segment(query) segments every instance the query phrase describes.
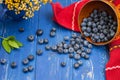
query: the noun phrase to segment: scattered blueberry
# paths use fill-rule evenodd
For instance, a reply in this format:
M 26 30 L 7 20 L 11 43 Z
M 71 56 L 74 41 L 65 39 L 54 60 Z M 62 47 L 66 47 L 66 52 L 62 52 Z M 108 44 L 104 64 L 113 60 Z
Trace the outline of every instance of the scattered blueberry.
M 1 58 L 0 63 L 4 65 L 7 61 L 6 59 L 2 59 Z
M 44 52 L 40 49 L 39 48 L 36 52 L 37 55 L 42 55 L 43 53 Z
M 44 39 L 39 39 L 38 42 L 39 44 L 43 44 L 44 43 Z
M 30 62 L 29 61 L 27 58 L 25 59 L 21 62 L 25 65 L 26 65 Z
M 29 55 L 28 58 L 28 60 L 32 61 L 33 59 L 34 61 L 34 55 Z
M 69 58 L 73 58 L 74 57 L 73 53 L 70 53 L 69 56 Z
M 57 46 L 55 45 L 56 46 L 52 46 L 51 49 L 52 51 L 56 51 L 57 50 Z
M 61 62 L 61 66 L 64 67 L 66 66 L 66 63 L 65 62 Z
M 48 39 L 44 39 L 44 43 L 47 44 L 49 42 Z
M 19 32 L 24 32 L 24 28 L 22 27 L 20 27 L 19 30 Z
M 24 73 L 27 73 L 28 72 L 28 68 L 26 67 L 24 67 L 23 70 Z
M 74 59 L 79 60 L 81 58 L 79 54 L 75 54 L 74 57 Z
M 74 63 L 74 67 L 75 69 L 79 68 L 80 64 L 78 63 Z
M 82 60 L 77 61 L 78 64 L 81 65 L 83 64 Z
M 46 50 L 50 50 L 52 48 L 48 45 L 46 45 L 45 48 Z
M 38 29 L 36 32 L 37 36 L 41 36 L 43 34 L 43 30 L 42 29 Z
M 33 67 L 31 64 L 29 67 L 28 65 L 28 71 L 32 72 L 34 68 Z
M 30 35 L 27 37 L 28 41 L 33 41 L 34 39 L 34 35 Z
M 50 34 L 51 37 L 55 37 L 56 33 L 57 32 L 51 31 Z
M 50 30 L 56 32 L 56 28 L 55 29 L 54 27 Z
M 12 62 L 11 64 L 11 68 L 16 68 L 17 66 L 16 62 Z

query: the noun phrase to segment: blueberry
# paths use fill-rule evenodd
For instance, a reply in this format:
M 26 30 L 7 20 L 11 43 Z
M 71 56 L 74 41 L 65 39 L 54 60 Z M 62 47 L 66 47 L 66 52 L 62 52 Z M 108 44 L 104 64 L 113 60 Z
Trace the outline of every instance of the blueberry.
M 98 37 L 100 36 L 96 35 L 95 34 L 94 39 L 98 40 L 100 38 Z
M 33 41 L 34 39 L 34 35 L 30 35 L 27 37 L 28 41 Z
M 75 45 L 76 42 L 75 41 L 71 41 L 70 43 L 71 45 Z
M 58 43 L 57 46 L 59 47 L 63 47 L 63 44 L 62 43 Z
M 86 53 L 84 52 L 82 52 L 81 55 L 81 57 L 85 57 Z
M 115 33 L 113 30 L 110 34 L 111 38 L 112 37 L 116 34 Z
M 87 22 L 88 21 L 86 17 L 85 19 L 84 17 L 83 22 Z
M 25 65 L 26 65 L 30 62 L 29 61 L 27 58 L 25 59 L 21 62 Z
M 83 47 L 81 47 L 81 51 L 85 51 L 85 48 Z
M 64 39 L 66 41 L 70 40 L 69 39 L 69 36 L 65 36 Z
M 17 66 L 16 62 L 12 62 L 11 64 L 11 68 L 16 68 Z
M 101 15 L 102 13 L 102 16 L 106 17 L 107 15 L 108 14 L 104 11 L 102 11 Z
M 98 32 L 98 29 L 97 28 L 93 28 L 93 32 L 96 33 Z
M 89 28 L 90 27 L 92 26 L 92 22 L 88 22 L 87 24 Z
M 44 43 L 47 44 L 49 42 L 48 39 L 44 39 Z
M 103 34 L 106 34 L 104 35 L 108 34 L 108 30 L 107 29 L 103 29 Z
M 84 26 L 86 26 L 86 24 L 87 23 L 83 22 L 81 24 L 82 28 Z
M 94 17 L 94 15 L 95 14 L 91 13 L 90 17 Z
M 45 48 L 46 50 L 50 50 L 52 48 L 48 45 L 46 45 Z
M 102 32 L 100 35 L 100 39 L 103 39 L 105 36 Z
M 86 53 L 89 53 L 87 54 L 91 53 L 91 49 L 86 49 Z
M 64 49 L 63 51 L 64 53 L 68 53 L 68 49 Z
M 77 34 L 76 33 L 72 33 L 72 38 L 76 38 L 77 36 Z
M 93 12 L 95 14 L 99 13 L 97 12 L 99 11 L 95 9 Z
M 75 51 L 79 49 L 79 45 L 77 43 L 76 45 L 75 43 L 74 48 Z
M 83 64 L 82 60 L 77 61 L 78 64 L 81 65 Z
M 95 17 L 94 22 L 98 22 L 99 20 L 100 19 L 96 18 Z
M 75 52 L 80 55 L 82 52 L 80 49 Z
M 79 63 L 74 63 L 74 67 L 75 69 L 79 68 L 80 64 L 79 66 Z
M 77 37 L 75 40 L 76 43 L 80 43 L 80 39 Z
M 112 19 L 112 16 L 110 15 L 107 17 L 110 19 Z
M 89 27 L 88 26 L 86 30 L 89 34 L 91 32 L 91 28 Z
M 96 42 L 96 41 L 92 36 L 91 38 L 92 42 Z
M 74 57 L 74 59 L 79 60 L 81 58 L 79 54 L 75 54 Z
M 26 67 L 24 67 L 23 70 L 24 73 L 27 73 L 28 72 L 28 68 Z
M 55 29 L 54 27 L 50 30 L 56 32 L 56 28 Z
M 37 29 L 36 34 L 38 35 L 36 36 L 41 36 L 43 34 L 43 30 L 41 29 Z
M 83 46 L 88 46 L 88 41 L 85 40 L 83 44 L 85 45 Z
M 82 29 L 82 31 L 86 31 L 87 27 L 83 26 Z
M 109 23 L 113 23 L 113 20 L 111 19 L 109 19 Z
M 98 26 L 99 31 L 102 27 L 101 25 L 98 25 Z
M 1 58 L 0 63 L 4 65 L 7 61 L 6 59 L 2 59 Z
M 50 34 L 51 37 L 55 37 L 56 33 L 57 32 L 51 31 Z
M 105 36 L 104 41 L 108 41 L 108 38 L 106 37 Z
M 74 51 L 74 50 L 71 46 L 69 49 L 69 53 L 73 53 Z
M 87 32 L 85 32 L 83 33 L 85 37 L 89 37 L 91 35 Z
M 87 20 L 91 22 L 92 20 L 92 18 L 91 17 L 86 18 L 89 19 Z
M 44 39 L 39 39 L 38 42 L 39 44 L 43 44 L 44 43 Z
M 100 43 L 98 42 L 103 42 L 105 41 L 101 41 L 104 39 L 100 40 L 102 39 L 97 39 L 96 42 Z
M 92 44 L 88 44 L 88 48 L 92 48 Z
M 89 55 L 86 54 L 84 57 L 85 59 L 89 59 Z
M 74 56 L 71 52 L 69 55 L 69 58 L 73 58 Z
M 34 69 L 32 65 L 31 65 L 29 66 L 28 67 L 28 71 L 30 71 L 30 72 L 34 70 L 32 69 Z
M 19 30 L 19 32 L 24 32 L 24 28 L 22 27 L 20 27 Z
M 37 55 L 42 55 L 43 53 L 44 52 L 40 49 L 39 48 L 36 52 Z
M 28 60 L 32 61 L 33 59 L 34 61 L 34 55 L 29 55 L 28 58 Z
M 68 48 L 68 44 L 64 44 L 63 47 L 63 48 L 67 49 Z
M 66 66 L 66 63 L 65 62 L 61 62 L 61 66 L 64 67 Z
M 104 20 L 107 21 L 109 20 L 108 17 L 104 17 Z
M 63 53 L 63 48 L 60 47 L 57 49 L 59 53 Z
M 93 23 L 92 26 L 94 28 L 97 26 L 96 23 Z
M 114 20 L 113 25 L 117 27 L 117 22 L 115 21 Z
M 56 46 L 52 46 L 51 49 L 52 51 L 56 51 L 57 50 L 57 46 L 55 45 Z

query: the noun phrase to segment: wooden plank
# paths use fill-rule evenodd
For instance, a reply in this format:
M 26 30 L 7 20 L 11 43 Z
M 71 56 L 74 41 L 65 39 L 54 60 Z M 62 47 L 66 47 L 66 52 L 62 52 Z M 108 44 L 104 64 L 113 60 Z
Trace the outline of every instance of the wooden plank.
M 23 67 L 26 67 L 22 65 L 22 60 L 28 56 L 29 54 L 33 54 L 36 58 L 35 51 L 36 53 L 36 38 L 35 36 L 35 41 L 33 42 L 28 42 L 27 40 L 27 36 L 32 34 L 35 35 L 36 28 L 37 24 L 33 24 L 37 22 L 37 20 L 35 18 L 38 16 L 36 16 L 32 19 L 28 20 L 19 22 L 13 22 L 13 21 L 6 24 L 5 24 L 4 28 L 5 26 L 4 32 L 5 30 L 4 34 L 5 36 L 9 36 L 12 35 L 16 36 L 17 40 L 21 41 L 24 45 L 25 46 L 18 50 L 13 50 L 11 54 L 7 54 L 7 53 L 3 51 L 5 50 L 1 50 L 1 52 L 3 52 L 2 54 L 6 56 L 1 56 L 7 59 L 7 65 L 4 67 L 6 71 L 6 74 L 2 74 L 2 75 L 6 75 L 6 77 L 0 80 L 15 80 L 13 79 L 18 80 L 34 80 L 35 76 L 35 70 L 32 72 L 25 74 L 22 72 Z M 11 69 L 10 64 L 10 63 L 14 61 L 17 62 L 18 66 L 16 69 Z M 25 32 L 22 33 L 18 32 L 18 30 L 20 27 L 24 27 L 25 28 Z M 35 68 L 35 60 L 29 63 L 31 64 L 28 65 L 33 65 Z

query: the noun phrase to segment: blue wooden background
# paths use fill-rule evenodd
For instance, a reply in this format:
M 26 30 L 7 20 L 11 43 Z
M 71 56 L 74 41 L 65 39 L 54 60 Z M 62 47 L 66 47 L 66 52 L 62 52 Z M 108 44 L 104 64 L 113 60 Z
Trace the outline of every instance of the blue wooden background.
M 41 45 L 37 44 L 37 40 L 40 38 L 48 38 L 51 46 L 58 42 L 63 40 L 63 36 L 67 35 L 71 36 L 70 35 L 74 32 L 66 29 L 65 29 L 52 21 L 53 14 L 52 9 L 50 4 L 48 4 L 46 5 L 41 7 L 41 9 L 37 12 L 36 12 L 34 17 L 32 19 L 20 21 L 19 22 L 13 21 L 11 21 L 7 23 L 0 23 L 0 35 L 5 37 L 8 36 L 12 35 L 16 36 L 17 40 L 21 41 L 24 45 L 24 47 L 23 47 L 18 50 L 13 50 L 11 54 L 7 54 L 4 50 L 0 44 L 0 59 L 3 58 L 7 59 L 7 64 L 5 65 L 0 65 L 0 80 L 105 80 L 105 65 L 108 59 L 108 52 L 106 47 L 104 46 L 94 46 L 89 60 L 83 60 L 83 66 L 82 66 L 78 69 L 77 70 L 73 68 L 73 63 L 76 61 L 72 59 L 69 59 L 68 55 L 60 55 L 53 52 L 47 51 L 45 51 L 44 46 L 46 45 Z M 34 66 L 34 71 L 26 74 L 22 72 L 23 67 L 25 67 L 22 64 L 22 60 L 28 56 L 29 54 L 33 54 L 35 56 L 35 60 L 29 64 Z M 43 36 L 39 37 L 35 36 L 35 40 L 32 42 L 28 42 L 27 40 L 27 36 L 32 34 L 35 35 L 35 33 L 38 28 L 40 28 L 44 30 L 44 32 Z M 67 6 L 72 3 L 78 1 L 76 0 L 53 0 L 53 2 L 60 2 L 63 6 Z M 49 35 L 50 29 L 53 27 L 57 28 L 57 36 L 54 38 L 50 38 Z M 11 69 L 10 64 L 13 61 L 17 62 L 18 66 L 16 69 Z M 42 49 L 44 52 L 42 56 L 37 56 L 36 54 L 36 50 L 38 49 Z M 20 27 L 24 27 L 25 28 L 25 32 L 21 33 L 17 31 Z M 60 65 L 61 61 L 65 61 L 67 64 L 67 66 L 63 68 Z

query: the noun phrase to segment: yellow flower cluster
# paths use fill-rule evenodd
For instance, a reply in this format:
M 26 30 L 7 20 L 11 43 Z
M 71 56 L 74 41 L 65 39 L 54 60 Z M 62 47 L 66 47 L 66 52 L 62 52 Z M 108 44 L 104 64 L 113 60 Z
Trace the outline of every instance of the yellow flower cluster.
M 39 10 L 40 6 L 41 8 L 41 3 L 45 4 L 52 1 L 53 0 L 6 0 L 4 1 L 7 6 L 8 9 L 10 10 L 14 10 L 16 14 L 20 14 L 21 11 L 24 11 L 25 13 L 26 14 L 22 17 L 26 19 L 29 18 L 30 18 L 34 16 L 34 12 L 38 10 Z

